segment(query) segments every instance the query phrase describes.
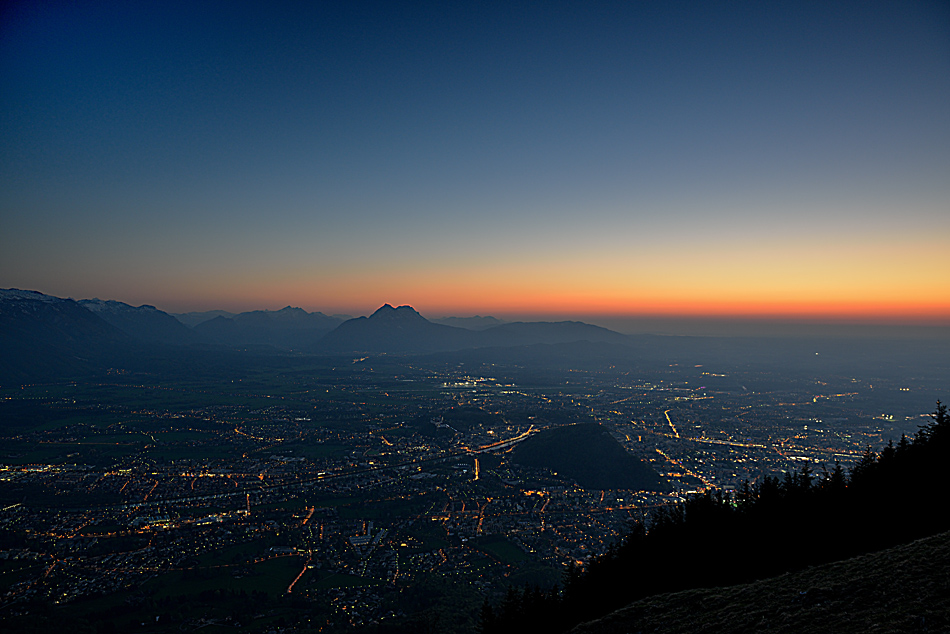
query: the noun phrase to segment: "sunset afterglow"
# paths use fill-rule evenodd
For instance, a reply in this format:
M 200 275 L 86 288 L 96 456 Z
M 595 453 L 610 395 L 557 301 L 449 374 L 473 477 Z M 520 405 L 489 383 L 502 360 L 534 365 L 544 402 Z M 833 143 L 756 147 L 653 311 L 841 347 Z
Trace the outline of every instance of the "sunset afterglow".
M 517 7 L 497 15 L 474 8 L 372 6 L 373 20 L 349 5 L 278 11 L 251 4 L 236 10 L 172 2 L 151 6 L 19 3 L 5 16 L 0 47 L 0 107 L 5 129 L 0 171 L 0 287 L 31 289 L 63 297 L 112 299 L 171 311 L 277 309 L 289 305 L 330 314 L 366 315 L 385 302 L 411 305 L 429 316 L 489 314 L 504 318 L 564 318 L 601 316 L 746 317 L 950 324 L 950 46 L 950 17 L 940 3 L 852 4 L 801 9 L 793 3 L 734 8 L 692 3 L 683 11 L 617 3 L 597 12 L 569 6 Z

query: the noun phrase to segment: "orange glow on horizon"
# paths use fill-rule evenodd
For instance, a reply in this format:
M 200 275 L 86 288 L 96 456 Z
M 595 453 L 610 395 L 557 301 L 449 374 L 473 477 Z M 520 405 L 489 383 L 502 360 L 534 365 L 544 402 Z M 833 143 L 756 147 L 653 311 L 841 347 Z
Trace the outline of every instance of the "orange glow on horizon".
M 241 312 L 249 310 L 278 310 L 288 305 L 329 314 L 369 315 L 386 302 L 394 306 L 409 305 L 428 317 L 488 315 L 509 319 L 514 318 L 579 319 L 582 315 L 610 317 L 771 319 L 929 323 L 950 323 L 950 300 L 898 298 L 790 298 L 785 300 L 769 297 L 759 299 L 743 297 L 738 292 L 732 298 L 649 296 L 631 298 L 565 290 L 560 293 L 512 289 L 434 288 L 416 288 L 393 291 L 356 291 L 339 295 L 289 287 L 273 287 L 260 292 L 232 295 L 221 289 L 212 297 L 205 295 L 165 302 L 160 308 L 173 312 L 219 309 Z
M 369 315 L 383 304 L 410 305 L 427 317 L 490 315 L 505 319 L 579 319 L 583 316 L 673 318 L 737 318 L 950 324 L 950 270 L 939 249 L 897 249 L 863 252 L 845 246 L 803 253 L 787 245 L 776 244 L 771 254 L 763 246 L 753 253 L 730 252 L 724 255 L 687 249 L 671 258 L 652 252 L 598 255 L 587 252 L 556 259 L 547 254 L 481 263 L 463 260 L 369 262 L 329 269 L 315 264 L 197 275 L 134 289 L 138 296 L 113 296 L 105 288 L 68 293 L 78 297 L 108 297 L 135 304 L 148 303 L 170 312 L 222 309 L 233 312 L 280 309 L 288 305 L 329 314 Z

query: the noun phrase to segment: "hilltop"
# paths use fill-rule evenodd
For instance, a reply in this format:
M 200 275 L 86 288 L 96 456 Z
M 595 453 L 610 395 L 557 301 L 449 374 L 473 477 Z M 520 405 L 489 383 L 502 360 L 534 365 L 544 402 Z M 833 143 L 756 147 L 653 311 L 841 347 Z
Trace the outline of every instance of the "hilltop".
M 395 307 L 385 304 L 368 317 L 360 317 L 346 321 L 327 334 L 314 348 L 319 351 L 341 352 L 358 351 L 374 353 L 392 353 L 425 352 L 474 346 L 476 333 L 466 329 L 434 323 L 427 320 L 410 306 Z
M 655 471 L 645 463 L 627 452 L 611 435 L 607 429 L 596 423 L 585 423 L 547 429 L 521 443 L 512 453 L 512 461 L 525 466 L 549 469 L 578 482 L 583 488 L 598 489 L 668 490 L 668 485 L 662 483 Z

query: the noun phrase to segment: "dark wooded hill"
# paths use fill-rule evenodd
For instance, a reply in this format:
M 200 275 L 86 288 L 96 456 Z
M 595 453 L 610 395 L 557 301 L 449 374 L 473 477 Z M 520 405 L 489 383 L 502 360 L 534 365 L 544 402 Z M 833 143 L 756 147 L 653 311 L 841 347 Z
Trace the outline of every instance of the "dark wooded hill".
M 552 428 L 545 430 L 520 443 L 512 453 L 512 461 L 523 466 L 549 469 L 564 477 L 574 480 L 581 486 L 588 489 L 624 489 L 662 491 L 670 489 L 649 465 L 627 452 L 607 429 L 596 423 L 583 423 Z

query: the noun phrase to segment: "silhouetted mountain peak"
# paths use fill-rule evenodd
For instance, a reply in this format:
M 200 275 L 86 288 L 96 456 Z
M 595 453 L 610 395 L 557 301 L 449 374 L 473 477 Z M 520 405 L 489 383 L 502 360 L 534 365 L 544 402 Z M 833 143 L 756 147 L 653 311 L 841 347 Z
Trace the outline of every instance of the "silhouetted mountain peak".
M 396 307 L 386 303 L 374 312 L 368 319 L 379 321 L 393 321 L 397 320 L 402 321 L 428 321 L 410 306 L 407 305 Z
M 410 306 L 393 307 L 389 304 L 385 304 L 368 317 L 359 317 L 345 322 L 325 337 L 320 345 L 320 350 L 376 352 L 428 352 L 469 347 L 473 344 L 471 331 L 433 323 L 427 320 Z
M 468 348 L 519 346 L 546 343 L 562 343 L 576 341 L 604 341 L 619 344 L 627 343 L 627 336 L 603 328 L 579 322 L 559 322 L 505 323 L 481 330 L 468 329 L 427 320 L 409 305 L 394 307 L 387 302 L 368 317 L 361 317 L 347 321 L 326 336 L 319 346 L 320 351 L 340 351 L 416 353 L 456 350 Z

